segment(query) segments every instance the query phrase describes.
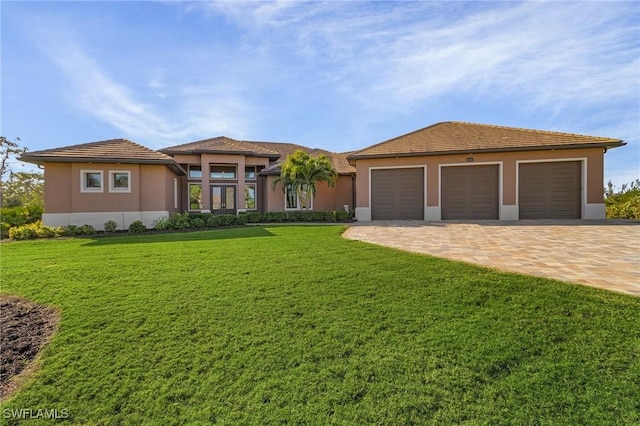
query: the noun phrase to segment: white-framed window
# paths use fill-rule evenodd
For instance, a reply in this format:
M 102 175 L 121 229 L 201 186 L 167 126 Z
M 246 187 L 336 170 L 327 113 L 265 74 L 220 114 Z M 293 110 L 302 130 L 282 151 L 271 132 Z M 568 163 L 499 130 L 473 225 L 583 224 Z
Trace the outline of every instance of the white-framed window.
M 109 170 L 109 192 L 130 193 L 131 191 L 131 172 L 123 170 Z
M 103 170 L 81 170 L 80 173 L 81 184 L 80 186 L 81 192 L 86 193 L 100 193 L 104 191 L 103 186 Z
M 202 210 L 202 185 L 199 183 L 189 183 L 188 187 L 189 189 L 189 210 Z
M 245 186 L 244 197 L 245 201 L 246 209 L 251 210 L 256 210 L 256 183 L 246 183 Z
M 302 191 L 302 197 L 298 196 L 297 192 L 292 190 L 290 186 L 285 187 L 285 210 L 303 210 L 301 209 L 309 210 L 313 210 L 313 198 L 310 196 L 305 196 L 307 195 L 305 191 Z

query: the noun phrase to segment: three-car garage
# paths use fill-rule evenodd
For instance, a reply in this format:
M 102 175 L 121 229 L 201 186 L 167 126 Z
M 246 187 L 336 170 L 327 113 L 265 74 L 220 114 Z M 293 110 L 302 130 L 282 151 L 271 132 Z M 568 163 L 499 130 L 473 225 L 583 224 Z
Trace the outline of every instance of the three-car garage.
M 346 160 L 356 168 L 355 213 L 358 220 L 424 220 L 429 221 L 452 220 L 590 219 L 606 219 L 603 191 L 604 183 L 604 155 L 608 150 L 626 145 L 619 139 L 551 131 L 451 121 L 438 123 L 387 140 L 347 155 Z
M 580 219 L 582 215 L 582 161 L 544 161 L 518 162 L 516 166 L 517 182 L 517 216 L 511 219 Z M 438 164 L 440 220 L 492 220 L 505 219 L 501 216 L 502 176 L 502 162 L 487 164 Z M 371 220 L 424 220 L 426 203 L 426 165 L 383 168 L 374 168 L 370 170 Z

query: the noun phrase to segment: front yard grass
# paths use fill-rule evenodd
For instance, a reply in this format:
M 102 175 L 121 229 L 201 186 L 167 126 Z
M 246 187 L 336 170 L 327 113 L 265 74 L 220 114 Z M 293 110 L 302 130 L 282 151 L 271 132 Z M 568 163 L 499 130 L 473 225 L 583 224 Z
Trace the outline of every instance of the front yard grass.
M 456 262 L 384 248 L 341 238 L 342 226 L 273 226 L 174 234 L 9 243 L 1 245 L 2 291 L 61 308 L 59 331 L 44 351 L 40 368 L 2 409 L 68 409 L 69 421 L 80 424 L 277 424 L 450 424 L 603 425 L 640 423 L 640 298 L 540 278 L 504 273 Z

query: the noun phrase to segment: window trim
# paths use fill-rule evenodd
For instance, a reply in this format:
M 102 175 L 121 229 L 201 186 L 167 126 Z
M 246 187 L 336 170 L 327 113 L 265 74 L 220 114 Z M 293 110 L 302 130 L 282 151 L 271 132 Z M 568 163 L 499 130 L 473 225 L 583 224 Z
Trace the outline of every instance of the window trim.
M 284 205 L 285 211 L 308 211 L 313 210 L 313 196 L 310 197 L 309 201 L 309 205 L 307 209 L 302 209 L 301 206 L 300 197 L 296 194 L 295 200 L 296 202 L 296 207 L 292 208 L 291 207 L 287 207 L 287 201 L 288 197 L 287 194 L 291 189 L 287 186 L 285 189 Z
M 238 177 L 238 166 L 237 164 L 227 163 L 221 163 L 219 164 L 210 164 L 209 167 L 209 178 L 210 180 L 219 181 L 236 181 Z M 233 167 L 234 171 L 234 177 L 213 177 L 212 175 L 212 171 L 213 167 L 228 167 L 226 166 Z
M 80 189 L 81 193 L 104 193 L 104 170 L 92 170 L 84 169 L 80 171 Z M 86 178 L 88 174 L 100 174 L 100 187 L 89 187 L 85 184 L 87 183 Z
M 109 193 L 131 193 L 131 170 L 109 170 L 108 174 L 109 176 Z M 115 187 L 114 182 L 114 176 L 117 174 L 127 174 L 127 182 L 128 184 L 126 188 L 119 188 Z
M 257 166 L 253 165 L 245 165 L 245 170 L 244 174 L 245 178 L 245 181 L 256 181 L 257 179 L 258 173 Z M 251 178 L 247 177 L 247 169 L 253 169 L 253 176 L 255 177 Z
M 187 203 L 188 211 L 201 211 L 203 210 L 202 199 L 202 190 L 203 186 L 202 183 L 198 182 L 189 182 L 187 186 L 188 191 L 187 192 Z M 193 185 L 200 186 L 201 190 L 200 199 L 200 204 L 199 208 L 195 209 L 191 209 L 191 186 L 195 186 Z
M 188 165 L 187 176 L 189 180 L 190 180 L 194 179 L 192 180 L 202 179 L 202 166 L 198 164 L 190 164 Z M 200 168 L 200 176 L 198 177 L 192 177 L 191 175 L 191 171 L 192 167 L 195 167 Z
M 253 208 L 249 208 L 246 204 L 246 197 L 244 198 L 245 202 L 245 206 L 246 210 L 257 210 L 257 186 L 256 182 L 245 182 L 245 190 L 246 192 L 246 187 L 251 186 L 254 188 L 254 193 L 253 191 L 254 196 L 253 200 L 254 202 L 254 206 Z

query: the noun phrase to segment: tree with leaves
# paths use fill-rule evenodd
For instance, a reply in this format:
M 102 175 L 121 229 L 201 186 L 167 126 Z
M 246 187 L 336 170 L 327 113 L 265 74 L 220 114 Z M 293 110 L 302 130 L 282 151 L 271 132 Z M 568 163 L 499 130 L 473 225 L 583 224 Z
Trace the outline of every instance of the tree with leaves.
M 27 151 L 26 147 L 21 147 L 18 143 L 20 140 L 20 138 L 16 138 L 16 142 L 8 140 L 5 136 L 0 136 L 0 182 L 4 182 L 4 178 L 7 173 L 10 172 L 10 160 L 15 157 Z M 0 187 L 0 205 L 2 205 L 3 193 L 3 188 Z
M 15 172 L 11 171 L 8 180 L 2 182 L 2 207 L 31 206 L 40 207 L 44 207 L 44 178 L 43 173 L 19 172 Z
M 282 184 L 283 190 L 286 194 L 287 189 L 296 195 L 304 209 L 308 208 L 317 191 L 317 184 L 320 182 L 326 182 L 328 186 L 333 187 L 338 176 L 336 171 L 328 157 L 324 155 L 313 157 L 301 150 L 297 150 L 282 163 L 280 176 L 273 181 L 272 188 L 275 189 L 278 183 Z

